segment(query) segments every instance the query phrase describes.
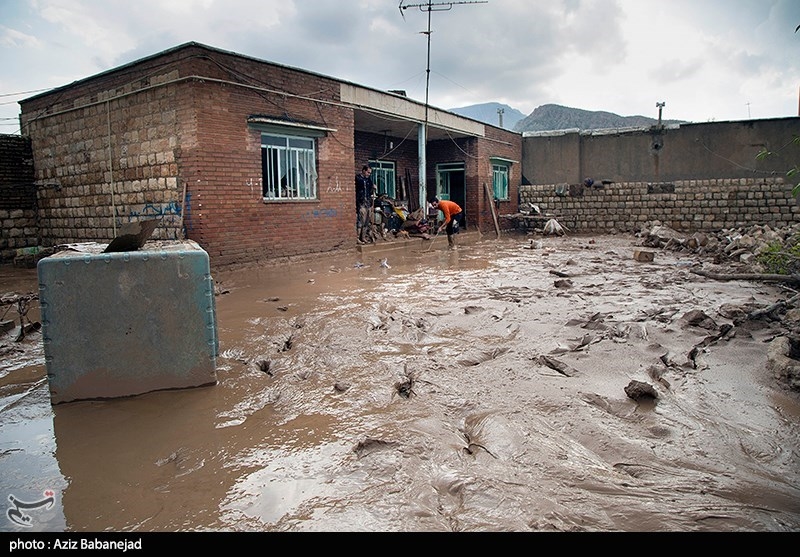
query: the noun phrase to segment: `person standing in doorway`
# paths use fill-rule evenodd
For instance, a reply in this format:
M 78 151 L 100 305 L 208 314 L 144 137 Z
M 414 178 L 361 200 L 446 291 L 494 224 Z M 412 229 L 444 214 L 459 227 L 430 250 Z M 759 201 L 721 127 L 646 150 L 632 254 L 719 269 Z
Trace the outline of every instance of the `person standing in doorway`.
M 460 226 L 463 221 L 463 210 L 457 203 L 447 200 L 440 200 L 437 196 L 431 201 L 431 205 L 434 209 L 442 211 L 445 219 L 436 232 L 438 233 L 445 229 L 448 240 L 448 245 L 451 249 L 456 247 L 454 235 L 458 233 Z
M 355 190 L 358 238 L 358 243 L 363 244 L 372 240 L 371 222 L 372 208 L 374 198 L 376 191 L 376 187 L 372 180 L 371 175 L 372 171 L 369 165 L 364 165 L 361 170 L 361 173 L 355 176 Z

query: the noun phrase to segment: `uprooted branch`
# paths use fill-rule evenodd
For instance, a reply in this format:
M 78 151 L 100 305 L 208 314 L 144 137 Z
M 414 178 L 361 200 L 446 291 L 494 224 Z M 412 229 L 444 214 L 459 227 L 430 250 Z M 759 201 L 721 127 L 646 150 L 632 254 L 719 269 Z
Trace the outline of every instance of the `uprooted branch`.
M 19 317 L 19 334 L 15 340 L 18 342 L 24 339 L 25 334 L 31 330 L 38 329 L 37 324 L 31 323 L 27 316 L 30 306 L 31 301 L 38 299 L 38 294 L 29 294 L 21 295 L 17 294 L 5 295 L 0 299 L 0 306 L 6 308 L 2 315 L 4 318 L 12 306 L 16 306 L 16 310 Z M 29 325 L 24 325 L 27 318 Z
M 698 275 L 717 280 L 744 280 L 768 282 L 777 282 L 800 283 L 800 275 L 796 274 L 788 275 L 776 274 L 743 273 L 725 274 L 715 273 L 692 268 L 691 272 Z

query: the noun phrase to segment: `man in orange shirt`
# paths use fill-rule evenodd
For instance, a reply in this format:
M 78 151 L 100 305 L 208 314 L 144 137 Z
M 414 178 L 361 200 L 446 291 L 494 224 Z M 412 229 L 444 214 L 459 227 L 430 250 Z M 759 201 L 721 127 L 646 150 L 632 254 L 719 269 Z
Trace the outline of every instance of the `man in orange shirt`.
M 448 244 L 451 249 L 456 247 L 454 235 L 458 233 L 462 221 L 463 223 L 463 212 L 460 206 L 455 202 L 447 200 L 440 200 L 437 196 L 431 201 L 431 205 L 434 209 L 441 210 L 444 215 L 444 221 L 438 229 L 437 233 L 446 230 L 448 240 Z

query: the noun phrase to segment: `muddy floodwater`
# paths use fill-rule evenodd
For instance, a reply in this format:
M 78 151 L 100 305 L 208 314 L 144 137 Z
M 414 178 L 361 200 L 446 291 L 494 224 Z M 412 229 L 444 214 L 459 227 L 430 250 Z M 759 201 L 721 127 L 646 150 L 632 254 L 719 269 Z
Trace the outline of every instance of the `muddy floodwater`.
M 636 236 L 480 237 L 453 250 L 416 242 L 403 249 L 365 254 L 354 252 L 300 262 L 215 272 L 219 349 L 216 385 L 118 399 L 50 404 L 40 331 L 16 343 L 11 330 L 0 337 L 0 498 L 5 504 L 0 531 L 358 531 L 623 531 L 798 531 L 800 527 L 800 395 L 781 385 L 766 368 L 768 342 L 782 332 L 774 321 L 735 318 L 788 296 L 778 284 L 713 280 L 691 272 L 692 265 L 711 266 L 697 256 L 657 249 L 652 263 L 635 260 Z M 4 269 L 0 274 L 0 292 L 37 290 L 36 270 Z M 49 503 L 12 514 L 11 496 L 20 501 Z M 637 385 L 651 396 L 629 396 L 630 385 Z

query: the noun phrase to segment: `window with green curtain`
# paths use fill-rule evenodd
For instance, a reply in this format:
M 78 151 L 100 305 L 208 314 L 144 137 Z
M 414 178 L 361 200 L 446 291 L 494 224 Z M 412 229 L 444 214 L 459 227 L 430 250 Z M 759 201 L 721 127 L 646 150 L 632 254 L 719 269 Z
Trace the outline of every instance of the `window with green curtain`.
M 492 164 L 493 188 L 494 197 L 499 200 L 508 200 L 509 196 L 509 166 L 506 164 L 496 162 Z

